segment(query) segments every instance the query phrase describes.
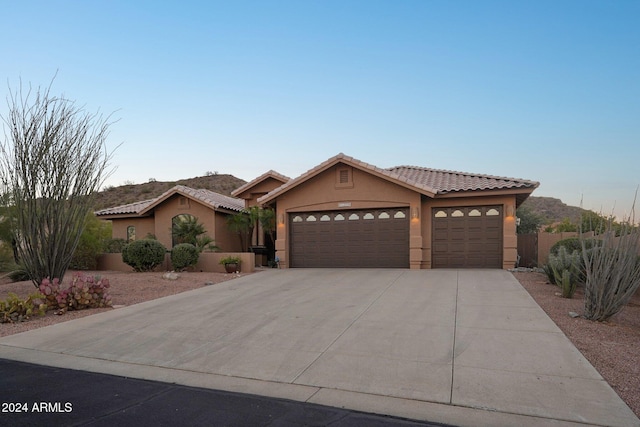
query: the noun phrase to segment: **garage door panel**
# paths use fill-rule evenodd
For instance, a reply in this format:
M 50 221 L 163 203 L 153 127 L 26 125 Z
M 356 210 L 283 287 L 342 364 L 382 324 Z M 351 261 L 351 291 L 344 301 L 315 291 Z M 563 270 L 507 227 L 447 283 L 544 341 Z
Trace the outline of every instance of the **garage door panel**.
M 409 228 L 408 209 L 404 208 L 397 209 L 350 211 L 337 211 L 317 213 L 310 212 L 290 215 L 290 258 L 292 267 L 386 267 L 407 268 L 409 264 Z M 310 216 L 321 221 L 306 221 Z

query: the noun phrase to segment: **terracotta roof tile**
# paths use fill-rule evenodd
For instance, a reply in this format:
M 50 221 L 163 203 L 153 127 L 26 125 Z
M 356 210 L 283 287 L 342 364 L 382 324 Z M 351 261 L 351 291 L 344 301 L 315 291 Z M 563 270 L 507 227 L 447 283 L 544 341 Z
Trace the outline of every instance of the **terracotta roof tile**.
M 502 177 L 489 175 L 434 169 L 412 166 L 397 166 L 386 170 L 407 178 L 409 180 L 435 189 L 438 194 L 443 194 L 460 191 L 471 191 L 513 189 L 529 188 L 534 189 L 538 187 L 538 182 L 515 178 Z
M 232 191 L 231 194 L 233 196 L 240 194 L 247 189 L 251 187 L 257 183 L 269 177 L 271 177 L 281 181 L 285 183 L 292 179 L 277 172 L 278 171 L 270 170 L 269 171 L 256 178 L 245 184 Z
M 204 189 L 195 189 L 180 185 L 178 185 L 167 191 L 170 192 L 175 189 L 180 192 L 215 208 L 224 208 L 232 210 L 241 211 L 245 209 L 245 201 L 243 200 Z M 160 196 L 161 199 L 164 196 Z
M 152 203 L 156 199 L 148 199 L 150 200 L 141 201 L 115 207 L 102 209 L 95 212 L 95 216 L 108 215 L 127 214 L 138 213 Z
M 237 211 L 243 211 L 245 205 L 244 200 L 224 195 L 205 189 L 195 189 L 181 185 L 177 185 L 168 190 L 156 198 L 148 200 L 101 210 L 94 213 L 98 216 L 136 214 L 140 214 L 150 209 L 164 200 L 174 194 L 181 194 L 189 197 L 215 209 L 220 208 Z

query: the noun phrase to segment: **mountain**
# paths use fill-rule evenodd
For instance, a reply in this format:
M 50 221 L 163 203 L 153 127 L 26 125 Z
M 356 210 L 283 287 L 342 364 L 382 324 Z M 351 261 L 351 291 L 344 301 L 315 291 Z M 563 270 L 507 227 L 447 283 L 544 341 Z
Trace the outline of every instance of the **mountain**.
M 572 221 L 577 221 L 581 216 L 584 211 L 582 208 L 568 205 L 564 203 L 559 199 L 548 197 L 539 197 L 531 196 L 520 206 L 530 208 L 535 213 L 543 217 L 547 223 L 561 222 L 563 219 L 568 218 Z
M 133 184 L 114 187 L 109 187 L 104 190 L 97 193 L 94 208 L 96 210 L 112 207 L 155 198 L 176 185 L 182 185 L 197 189 L 207 189 L 221 194 L 228 195 L 235 189 L 246 183 L 246 181 L 227 174 L 212 174 L 210 175 L 168 182 L 156 181 L 153 180 L 149 182 L 141 184 Z

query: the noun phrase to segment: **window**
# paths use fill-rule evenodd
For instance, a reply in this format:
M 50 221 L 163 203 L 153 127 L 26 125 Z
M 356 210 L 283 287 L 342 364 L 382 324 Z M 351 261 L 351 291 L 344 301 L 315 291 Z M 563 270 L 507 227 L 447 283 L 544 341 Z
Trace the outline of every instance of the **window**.
M 326 222 L 331 220 L 330 216 L 325 214 L 320 217 L 320 221 L 322 222 Z
M 406 217 L 405 213 L 401 211 L 397 211 L 394 215 L 393 217 L 396 219 L 401 219 L 406 218 Z
M 448 216 L 446 211 L 444 210 L 440 210 L 436 212 L 434 216 L 437 218 L 446 218 Z
M 469 212 L 468 216 L 472 217 L 476 217 L 481 216 L 481 212 L 477 209 L 473 209 Z
M 335 214 L 334 221 L 341 221 L 345 220 L 345 219 L 344 215 L 340 214 L 337 214 L 336 216 Z
M 352 215 L 349 215 L 348 219 L 351 220 L 358 220 L 360 219 L 358 214 L 354 213 L 350 214 Z
M 488 210 L 487 209 L 486 216 L 496 216 L 500 215 L 499 211 L 496 209 L 492 208 Z
M 301 216 L 297 215 L 293 217 L 292 222 L 302 222 L 303 220 Z
M 171 235 L 172 233 L 172 247 L 178 244 L 187 242 L 191 239 L 192 234 L 198 225 L 198 220 L 195 216 L 188 214 L 180 214 L 173 217 L 172 220 Z
M 372 213 L 369 212 L 367 213 L 363 216 L 364 221 L 365 220 L 370 220 L 375 219 L 374 215 Z
M 136 231 L 135 226 L 128 226 L 127 229 L 127 239 L 126 237 L 127 242 L 135 241 L 136 239 Z
M 317 220 L 315 216 L 313 215 L 308 215 L 306 219 L 307 222 L 315 222 Z
M 389 219 L 390 217 L 390 215 L 386 212 L 382 212 L 378 215 L 378 219 Z
M 453 217 L 462 217 L 464 216 L 464 212 L 461 212 L 463 211 L 457 209 L 456 211 L 455 209 L 451 215 Z

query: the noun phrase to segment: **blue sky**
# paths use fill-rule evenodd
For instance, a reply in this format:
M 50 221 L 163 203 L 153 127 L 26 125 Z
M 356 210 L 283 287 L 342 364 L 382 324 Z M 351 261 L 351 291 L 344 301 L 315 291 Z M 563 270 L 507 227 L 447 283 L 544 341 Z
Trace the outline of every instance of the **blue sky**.
M 170 181 L 217 171 L 250 180 L 272 168 L 292 178 L 341 152 L 380 167 L 412 165 L 530 179 L 542 183 L 533 195 L 559 197 L 566 203 L 609 213 L 628 214 L 640 176 L 640 1 L 371 1 L 47 1 L 4 1 L 2 5 L 0 59 L 3 97 L 21 81 L 46 86 L 57 71 L 53 92 L 76 100 L 90 111 L 115 112 L 108 147 L 118 147 L 112 163 L 118 168 L 106 184 L 141 183 L 149 180 Z M 0 114 L 6 114 L 6 103 L 0 103 Z

